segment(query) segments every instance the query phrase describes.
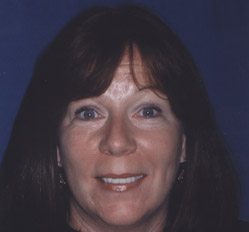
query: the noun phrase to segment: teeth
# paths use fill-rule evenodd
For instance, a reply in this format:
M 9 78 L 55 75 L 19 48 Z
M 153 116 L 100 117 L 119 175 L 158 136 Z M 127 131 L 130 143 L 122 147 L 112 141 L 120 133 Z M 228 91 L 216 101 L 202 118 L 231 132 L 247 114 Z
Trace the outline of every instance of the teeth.
M 134 182 L 142 178 L 144 176 L 142 175 L 138 176 L 137 176 L 125 178 L 100 178 L 105 182 L 103 183 L 110 184 L 129 184 Z

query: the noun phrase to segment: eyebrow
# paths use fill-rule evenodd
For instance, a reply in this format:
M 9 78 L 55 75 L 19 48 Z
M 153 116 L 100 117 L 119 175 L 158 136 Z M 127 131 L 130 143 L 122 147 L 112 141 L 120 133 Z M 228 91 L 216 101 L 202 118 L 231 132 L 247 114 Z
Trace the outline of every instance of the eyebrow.
M 147 90 L 149 90 L 153 91 L 156 95 L 162 99 L 166 100 L 170 100 L 169 99 L 166 93 L 163 92 L 158 88 L 152 85 L 145 85 L 147 86 L 139 87 L 138 85 L 138 88 L 139 92 Z

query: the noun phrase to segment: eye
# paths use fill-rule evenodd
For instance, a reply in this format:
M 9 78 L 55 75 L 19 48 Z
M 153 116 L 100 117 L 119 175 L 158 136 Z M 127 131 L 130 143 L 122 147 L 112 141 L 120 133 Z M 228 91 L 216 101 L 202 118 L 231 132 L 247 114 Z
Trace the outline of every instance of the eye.
M 154 118 L 159 116 L 162 111 L 159 107 L 155 106 L 145 106 L 147 107 L 143 107 L 139 112 L 139 116 L 145 118 Z
M 101 117 L 99 115 L 94 108 L 90 107 L 83 107 L 81 108 L 77 110 L 76 110 L 75 114 L 78 119 L 86 121 L 97 119 L 99 117 Z

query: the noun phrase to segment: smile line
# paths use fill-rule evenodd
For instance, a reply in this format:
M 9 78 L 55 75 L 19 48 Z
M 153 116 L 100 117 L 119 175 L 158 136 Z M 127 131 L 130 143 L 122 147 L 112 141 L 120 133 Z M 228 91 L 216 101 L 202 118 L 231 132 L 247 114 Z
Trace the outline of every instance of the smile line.
M 138 175 L 140 176 L 136 176 L 124 178 L 117 178 L 101 177 L 101 179 L 102 181 L 107 184 L 128 184 L 133 183 L 140 179 L 144 177 L 143 175 Z

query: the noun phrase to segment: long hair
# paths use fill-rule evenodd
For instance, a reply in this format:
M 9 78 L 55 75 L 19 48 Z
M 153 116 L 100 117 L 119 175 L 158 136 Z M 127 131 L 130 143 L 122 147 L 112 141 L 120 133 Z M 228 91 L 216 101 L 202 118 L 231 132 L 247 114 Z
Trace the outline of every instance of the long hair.
M 219 231 L 230 227 L 237 218 L 237 206 L 236 181 L 228 154 L 216 125 L 211 107 L 209 103 L 206 91 L 195 64 L 182 43 L 171 29 L 158 17 L 143 7 L 131 5 L 118 7 L 95 7 L 83 12 L 75 18 L 62 30 L 37 61 L 33 78 L 22 101 L 0 169 L 0 218 L 0 228 L 7 228 L 6 231 L 13 231 L 17 228 L 23 228 L 27 231 L 63 231 L 67 225 L 70 190 L 59 185 L 59 172 L 56 159 L 56 148 L 58 140 L 58 127 L 69 103 L 74 100 L 101 95 L 107 89 L 120 62 L 125 50 L 128 50 L 132 68 L 134 46 L 138 49 L 143 61 L 145 71 L 152 87 L 166 94 L 169 99 L 173 111 L 182 124 L 186 135 L 186 151 L 187 161 L 185 165 L 184 181 L 180 184 L 176 181 L 170 194 L 170 204 L 167 217 L 166 228 L 168 232 L 193 231 Z

